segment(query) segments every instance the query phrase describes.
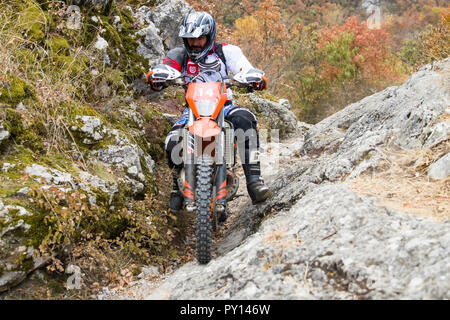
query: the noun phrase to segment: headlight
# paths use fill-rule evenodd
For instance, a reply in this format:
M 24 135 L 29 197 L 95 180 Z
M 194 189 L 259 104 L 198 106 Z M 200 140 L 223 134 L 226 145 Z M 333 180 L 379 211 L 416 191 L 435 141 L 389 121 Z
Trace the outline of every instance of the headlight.
M 211 116 L 214 112 L 217 105 L 217 103 L 213 101 L 207 100 L 201 100 L 199 101 L 195 101 L 195 104 L 199 113 L 200 116 Z

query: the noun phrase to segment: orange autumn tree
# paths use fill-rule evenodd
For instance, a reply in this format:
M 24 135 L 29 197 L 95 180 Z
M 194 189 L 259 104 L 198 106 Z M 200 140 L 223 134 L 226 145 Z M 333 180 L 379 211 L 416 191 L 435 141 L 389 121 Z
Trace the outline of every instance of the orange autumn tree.
M 400 76 L 398 62 L 391 50 L 390 35 L 383 29 L 377 30 L 369 29 L 365 22 L 360 23 L 356 17 L 350 17 L 343 25 L 321 28 L 316 31 L 303 28 L 296 41 L 302 41 L 302 45 L 297 50 L 299 59 L 295 59 L 291 65 L 298 71 L 298 66 L 305 65 L 300 72 L 291 72 L 289 78 L 285 78 L 298 90 L 292 95 L 294 105 L 298 107 L 297 114 L 302 121 L 314 123 L 352 103 L 388 86 L 397 84 Z
M 234 24 L 235 29 L 232 40 L 236 44 L 240 46 L 244 53 L 252 63 L 256 67 L 264 70 L 269 76 L 273 80 L 279 76 L 280 66 L 284 63 L 287 52 L 287 41 L 289 38 L 286 28 L 282 21 L 280 10 L 274 0 L 265 0 L 260 2 L 257 10 L 250 15 L 246 15 L 241 18 L 236 20 Z
M 396 69 L 396 64 L 390 49 L 390 35 L 382 29 L 369 29 L 365 22 L 360 23 L 356 17 L 349 17 L 344 25 L 322 29 L 322 38 L 318 45 L 319 49 L 324 53 L 324 59 L 322 67 L 322 77 L 327 80 L 332 81 L 361 80 L 374 85 L 387 79 L 397 79 L 399 75 Z

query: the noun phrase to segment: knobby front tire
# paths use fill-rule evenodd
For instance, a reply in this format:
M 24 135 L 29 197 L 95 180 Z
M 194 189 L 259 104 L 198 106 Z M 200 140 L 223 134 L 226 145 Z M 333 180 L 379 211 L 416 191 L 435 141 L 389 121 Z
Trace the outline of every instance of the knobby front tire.
M 196 234 L 197 242 L 196 247 L 197 259 L 200 264 L 207 264 L 211 259 L 211 246 L 212 242 L 211 233 L 211 222 L 210 213 L 212 185 L 212 177 L 213 171 L 212 158 L 204 157 L 199 162 L 197 169 L 197 179 L 196 183 L 197 187 L 197 211 Z

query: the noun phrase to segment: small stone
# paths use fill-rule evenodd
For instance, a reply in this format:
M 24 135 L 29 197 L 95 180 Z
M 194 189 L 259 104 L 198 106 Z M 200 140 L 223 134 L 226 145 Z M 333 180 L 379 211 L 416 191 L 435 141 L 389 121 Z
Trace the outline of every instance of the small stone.
M 138 173 L 138 170 L 136 166 L 131 166 L 133 167 L 129 167 L 127 171 L 129 175 L 130 174 L 132 177 L 136 177 Z
M 71 5 L 66 9 L 66 14 L 69 16 L 66 23 L 66 27 L 71 30 L 80 30 L 81 28 L 81 12 L 79 7 L 75 5 Z
M 4 172 L 8 172 L 8 171 L 16 166 L 15 164 L 11 164 L 6 162 L 3 164 L 2 171 Z
M 23 187 L 25 188 L 22 188 L 16 192 L 16 196 L 24 198 L 27 198 L 28 197 L 28 193 L 32 190 L 31 189 L 27 187 Z
M 107 41 L 99 35 L 98 34 L 96 43 L 94 45 L 95 48 L 101 51 L 106 50 L 106 49 L 108 46 L 109 45 Z
M 10 133 L 5 129 L 4 128 L 2 124 L 0 124 L 0 143 L 4 140 L 8 139 L 10 135 Z

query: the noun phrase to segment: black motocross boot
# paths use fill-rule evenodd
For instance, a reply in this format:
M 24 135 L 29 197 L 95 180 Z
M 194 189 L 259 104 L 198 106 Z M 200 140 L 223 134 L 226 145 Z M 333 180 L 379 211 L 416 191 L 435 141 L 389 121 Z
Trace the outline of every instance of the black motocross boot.
M 265 185 L 263 180 L 260 174 L 260 166 L 259 162 L 255 164 L 243 164 L 244 171 L 246 178 L 247 187 L 248 193 L 251 199 L 253 204 L 261 203 L 272 196 L 272 193 L 269 188 Z
M 184 199 L 183 195 L 179 189 L 177 180 L 178 178 L 178 173 L 174 172 L 173 173 L 173 187 L 171 192 L 170 199 L 169 207 L 171 212 L 173 213 L 177 213 L 182 207 Z

